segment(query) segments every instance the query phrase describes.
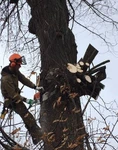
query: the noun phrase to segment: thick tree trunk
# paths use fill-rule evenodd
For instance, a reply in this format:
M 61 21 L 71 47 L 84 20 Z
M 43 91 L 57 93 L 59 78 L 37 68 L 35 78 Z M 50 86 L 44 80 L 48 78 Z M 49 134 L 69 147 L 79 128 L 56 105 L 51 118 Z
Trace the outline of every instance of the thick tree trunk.
M 27 1 L 31 8 L 32 17 L 29 23 L 29 31 L 34 34 L 36 34 L 37 38 L 39 39 L 41 55 L 41 65 L 42 69 L 41 76 L 41 83 L 45 90 L 50 95 L 47 100 L 41 103 L 41 116 L 40 121 L 43 132 L 45 132 L 46 136 L 45 145 L 45 150 L 54 150 L 52 149 L 59 150 L 57 149 L 64 150 L 68 149 L 83 150 L 84 148 L 84 128 L 81 110 L 81 106 L 80 102 L 79 95 L 73 96 L 74 92 L 71 84 L 69 84 L 72 79 L 66 70 L 67 63 L 72 63 L 72 64 L 76 63 L 77 59 L 77 52 L 76 45 L 73 33 L 68 27 L 69 15 L 66 3 L 66 0 L 42 0 L 44 1 L 38 0 L 27 0 Z

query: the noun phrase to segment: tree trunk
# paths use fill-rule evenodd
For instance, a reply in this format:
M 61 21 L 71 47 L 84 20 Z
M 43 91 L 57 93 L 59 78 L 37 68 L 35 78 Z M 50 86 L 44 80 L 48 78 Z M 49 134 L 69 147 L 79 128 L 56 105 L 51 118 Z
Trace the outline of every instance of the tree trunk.
M 64 150 L 68 149 L 83 150 L 84 148 L 84 139 L 85 133 L 82 114 L 81 111 L 81 106 L 80 102 L 79 95 L 74 93 L 74 87 L 70 83 L 73 78 L 66 69 L 67 63 L 75 64 L 77 61 L 77 52 L 75 40 L 74 36 L 72 32 L 68 26 L 69 17 L 69 13 L 67 7 L 66 0 L 42 0 L 44 1 L 38 0 L 27 0 L 27 1 L 31 8 L 31 13 L 32 17 L 29 23 L 29 31 L 37 36 L 40 44 L 41 58 L 41 84 L 44 88 L 46 93 L 48 91 L 48 100 L 42 101 L 41 106 L 41 115 L 40 119 L 41 127 L 46 136 L 46 140 L 44 142 L 44 150 Z

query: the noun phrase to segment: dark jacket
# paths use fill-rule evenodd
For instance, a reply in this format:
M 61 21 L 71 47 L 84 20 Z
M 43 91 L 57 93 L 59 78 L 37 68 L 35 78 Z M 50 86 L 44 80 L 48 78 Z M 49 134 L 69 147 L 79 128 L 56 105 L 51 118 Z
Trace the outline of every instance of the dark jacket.
M 35 88 L 35 84 L 34 84 L 28 79 L 19 71 L 16 73 L 12 72 L 9 70 L 9 66 L 7 66 L 3 68 L 1 74 L 2 78 L 1 76 L 1 91 L 4 98 L 7 99 L 7 98 L 14 101 L 22 100 L 25 98 L 21 96 L 19 92 L 18 83 L 19 80 L 22 84 L 27 86 L 31 88 Z

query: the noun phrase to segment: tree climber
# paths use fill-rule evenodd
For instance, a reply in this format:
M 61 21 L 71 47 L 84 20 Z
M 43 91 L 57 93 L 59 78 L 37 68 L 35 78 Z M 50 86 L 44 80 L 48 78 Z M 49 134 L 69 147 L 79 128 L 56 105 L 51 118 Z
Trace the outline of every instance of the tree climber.
M 34 100 L 30 100 L 20 95 L 20 90 L 18 87 L 18 82 L 19 80 L 22 84 L 27 86 L 33 89 L 39 90 L 43 88 L 41 87 L 36 87 L 36 85 L 34 84 L 22 74 L 19 70 L 20 66 L 24 64 L 24 65 L 26 64 L 25 57 L 20 55 L 16 53 L 15 53 L 11 55 L 9 59 L 10 62 L 9 65 L 3 68 L 1 74 L 1 91 L 5 101 L 4 100 L 3 112 L 4 114 L 5 109 L 9 109 L 14 111 L 18 114 L 20 115 L 20 116 L 23 120 L 27 129 L 28 129 L 29 133 L 32 137 L 33 143 L 36 144 L 41 140 L 42 135 L 41 130 L 38 125 L 37 125 L 35 120 L 33 116 L 28 110 L 24 103 L 25 102 L 30 103 L 28 104 L 32 104 L 36 101 Z

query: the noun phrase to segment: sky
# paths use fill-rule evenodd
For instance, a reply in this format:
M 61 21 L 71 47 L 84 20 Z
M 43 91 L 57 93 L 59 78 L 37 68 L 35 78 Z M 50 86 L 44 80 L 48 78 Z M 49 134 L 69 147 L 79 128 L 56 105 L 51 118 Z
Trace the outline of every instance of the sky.
M 118 73 L 117 69 L 118 59 L 117 55 L 112 54 L 114 53 L 108 52 L 107 46 L 103 45 L 100 39 L 99 38 L 95 38 L 87 32 L 80 30 L 79 30 L 75 28 L 73 31 L 74 32 L 77 45 L 78 55 L 78 60 L 83 56 L 89 44 L 93 45 L 99 52 L 97 56 L 95 57 L 94 61 L 94 65 L 96 65 L 106 60 L 111 60 L 109 61 L 111 62 L 106 64 L 106 68 L 107 78 L 102 82 L 105 86 L 105 89 L 101 91 L 100 96 L 107 103 L 111 103 L 111 101 L 118 100 L 118 94 L 117 89 L 118 81 L 117 77 Z M 5 48 L 1 47 L 0 55 L 1 57 L 0 62 L 0 66 L 4 67 L 4 66 L 9 64 L 9 63 L 8 59 L 11 54 L 6 53 L 5 55 L 4 53 L 4 49 Z M 35 91 L 27 87 L 24 87 L 23 90 L 22 95 L 28 98 L 33 98 L 33 96 L 35 93 Z M 92 118 L 99 117 L 89 105 L 87 112 L 86 110 L 86 112 L 87 116 L 91 116 Z M 29 76 L 29 72 L 27 66 L 23 66 L 20 70 L 26 77 Z M 31 81 L 35 83 L 36 79 L 36 74 L 31 76 Z M 85 102 L 83 102 L 83 109 L 85 105 L 85 103 L 88 101 L 83 98 L 81 99 Z M 107 117 L 107 112 L 103 110 L 102 111 L 104 112 L 104 116 L 106 115 Z M 115 49 L 116 51 L 118 48 L 118 46 L 116 46 Z M 97 106 L 94 100 L 93 104 Z M 0 98 L 2 99 L 2 97 L 0 94 Z M 97 120 L 95 124 L 96 126 L 97 124 Z M 109 119 L 108 121 L 112 123 Z M 20 83 L 20 87 L 22 86 Z M 98 100 L 100 101 L 99 97 Z M 112 106 L 115 107 L 117 106 Z M 114 145 L 116 144 L 115 142 Z M 112 119 L 111 117 L 110 119 Z M 110 150 L 109 148 L 108 150 Z M 104 128 L 104 125 L 103 126 Z
M 118 94 L 117 90 L 118 84 L 118 78 L 117 80 L 118 72 L 117 68 L 118 60 L 118 54 L 117 56 L 118 50 L 118 45 L 115 46 L 113 50 L 114 51 L 109 51 L 108 48 L 103 41 L 84 30 L 80 27 L 79 26 L 75 26 L 75 27 L 73 30 L 75 37 L 77 45 L 78 55 L 78 60 L 82 57 L 83 57 L 86 50 L 89 44 L 93 45 L 99 52 L 97 56 L 95 57 L 94 61 L 94 65 L 96 65 L 106 60 L 111 60 L 109 61 L 111 62 L 106 64 L 106 68 L 107 78 L 102 82 L 105 86 L 104 90 L 101 91 L 100 96 L 106 103 L 110 103 L 111 105 L 111 101 L 117 101 L 118 99 Z M 11 54 L 5 53 L 4 54 L 5 48 L 0 42 L 0 59 L 0 69 L 9 64 L 9 63 L 8 59 Z M 34 91 L 31 89 L 27 87 L 24 87 L 23 90 L 22 95 L 28 98 L 30 98 L 32 99 L 36 91 Z M 87 115 L 93 117 L 93 118 L 97 116 L 98 115 L 94 112 L 93 111 L 91 107 L 88 107 L 88 110 Z M 27 77 L 29 76 L 29 72 L 27 66 L 23 66 L 20 70 Z M 36 79 L 36 74 L 31 76 L 31 81 L 35 83 Z M 0 101 L 4 101 L 3 100 L 1 93 L 0 94 Z M 104 114 L 105 115 L 107 116 L 107 112 L 106 111 L 105 113 L 103 109 Z M 108 122 L 112 123 L 113 119 Z M 86 101 L 82 103 L 84 104 L 83 105 L 87 102 Z M 114 108 L 117 108 L 115 107 L 117 106 L 113 105 Z M 100 101 L 101 101 L 99 97 L 98 99 Z M 84 101 L 84 97 L 82 100 Z M 96 105 L 94 101 L 93 104 L 95 104 Z M 20 87 L 22 86 L 21 84 Z M 110 150 L 112 149 L 107 149 Z M 1 110 L 1 106 L 0 108 Z M 111 117 L 110 119 L 112 119 Z M 115 142 L 114 144 L 116 144 Z M 91 114 L 92 113 L 94 114 Z

